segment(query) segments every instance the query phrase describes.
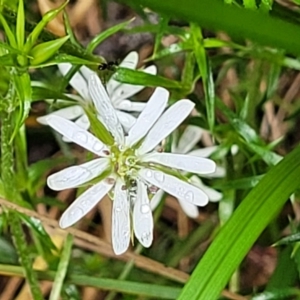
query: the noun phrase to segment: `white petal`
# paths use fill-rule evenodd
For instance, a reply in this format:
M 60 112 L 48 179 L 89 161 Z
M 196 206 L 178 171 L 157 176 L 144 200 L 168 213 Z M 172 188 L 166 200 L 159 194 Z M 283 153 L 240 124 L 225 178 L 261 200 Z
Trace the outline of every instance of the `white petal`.
M 87 83 L 89 79 L 92 75 L 96 75 L 96 72 L 93 71 L 89 68 L 85 66 L 82 66 L 80 69 L 80 74 L 81 72 L 83 76 L 86 81 Z
M 114 253 L 117 255 L 124 253 L 128 248 L 130 240 L 130 210 L 129 203 L 127 195 L 127 191 L 122 188 L 123 184 L 120 179 L 116 181 L 115 189 L 112 214 L 112 242 Z
M 137 179 L 137 196 L 133 211 L 133 224 L 135 236 L 144 247 L 148 247 L 152 244 L 153 238 L 153 218 L 147 193 L 147 189 L 144 183 Z
M 90 151 L 95 154 L 99 156 L 108 156 L 102 151 L 108 150 L 108 148 L 97 138 L 93 135 L 87 131 L 81 128 L 73 122 L 57 116 L 49 116 L 47 121 L 49 126 L 50 126 L 68 139 Z
M 200 140 L 203 132 L 203 129 L 197 126 L 189 125 L 188 125 L 184 131 L 180 138 L 175 152 L 178 153 L 182 153 L 184 154 L 191 150 Z
M 115 105 L 119 105 L 121 99 L 126 99 L 131 97 L 139 92 L 146 87 L 142 85 L 137 85 L 122 83 L 114 89 L 112 93 L 113 94 L 109 94 L 111 97 L 112 101 Z M 155 75 L 157 71 L 156 66 L 152 65 L 153 66 L 148 67 L 140 71 L 150 74 Z
M 86 114 L 83 114 L 82 116 L 75 121 L 75 124 L 79 126 L 81 128 L 86 130 L 89 129 L 90 125 L 89 119 L 88 118 Z
M 226 173 L 226 172 L 225 168 L 218 166 L 217 165 L 215 172 L 210 174 L 206 174 L 205 177 L 212 178 L 221 178 L 225 177 Z
M 132 112 L 139 112 L 143 111 L 147 104 L 146 102 L 135 102 L 125 99 L 127 100 L 123 100 L 115 107 L 119 110 L 122 110 Z
M 74 224 L 88 213 L 97 203 L 101 201 L 104 196 L 108 193 L 113 186 L 114 185 L 103 181 L 97 184 L 96 184 L 90 188 L 78 197 L 67 209 L 63 214 L 59 222 L 60 228 L 66 228 Z
M 156 193 L 152 198 L 150 202 L 150 206 L 152 211 L 154 211 L 159 204 L 162 199 L 163 195 L 164 195 L 164 191 L 160 189 L 156 192 Z
M 136 69 L 138 62 L 139 57 L 137 52 L 133 51 L 129 53 L 120 64 L 119 66 L 124 68 L 135 69 Z M 122 85 L 122 83 L 113 79 L 113 75 L 107 83 L 106 88 L 107 86 L 107 91 L 111 98 L 118 86 Z
M 64 108 L 60 109 L 49 114 L 41 117 L 38 117 L 36 120 L 40 123 L 44 125 L 48 125 L 47 121 L 48 117 L 53 115 L 62 117 L 66 119 L 71 120 L 75 119 L 79 117 L 83 114 L 84 114 L 84 111 L 81 106 L 77 105 L 73 105 L 75 106 L 71 106 Z
M 171 195 L 196 205 L 199 206 L 205 206 L 208 202 L 208 197 L 205 193 L 195 186 L 185 182 L 175 177 L 157 170 L 148 169 L 144 168 L 138 171 L 138 175 L 143 178 L 143 179 L 160 188 Z
M 223 196 L 223 194 L 203 184 L 203 183 L 200 178 L 199 178 L 196 176 L 192 176 L 190 179 L 193 184 L 194 184 L 203 190 L 208 196 L 210 201 L 213 202 L 217 202 L 221 200 Z
M 216 168 L 216 164 L 212 160 L 205 158 L 183 154 L 164 153 L 160 153 L 156 152 L 157 153 L 153 153 L 145 154 L 142 158 L 142 162 L 151 162 L 160 164 L 174 168 L 194 173 L 201 174 L 207 174 L 214 173 Z
M 218 147 L 216 146 L 209 146 L 211 147 L 207 147 L 199 149 L 194 150 L 188 153 L 190 155 L 202 157 L 209 157 L 212 153 L 216 151 Z
M 139 154 L 143 154 L 148 152 L 156 146 L 175 129 L 177 128 L 190 113 L 194 107 L 194 103 L 189 100 L 180 100 L 170 107 L 159 119 L 151 129 L 142 143 L 138 151 Z
M 136 120 L 137 119 L 133 116 L 131 114 L 119 111 L 116 111 L 118 117 L 123 127 L 125 132 L 128 132 L 133 125 L 135 124 Z
M 50 175 L 47 179 L 47 183 L 49 187 L 53 190 L 59 191 L 65 189 L 77 187 L 91 180 L 99 175 L 109 167 L 109 159 L 105 158 L 98 158 L 100 159 L 95 159 L 86 163 L 76 166 L 69 167 L 54 174 Z
M 84 113 L 82 116 L 77 119 L 74 123 L 79 126 L 79 127 L 83 129 L 88 130 L 90 126 L 90 123 L 88 118 Z M 72 142 L 71 140 L 65 137 L 62 138 L 64 142 L 68 142 L 66 143 Z
M 193 218 L 197 218 L 199 214 L 199 212 L 197 206 L 184 200 L 182 200 L 179 198 L 177 199 L 182 209 L 188 217 Z
M 87 82 L 86 81 L 82 75 L 78 72 L 76 72 L 70 80 L 70 85 L 80 94 L 83 99 L 89 99 L 89 95 Z M 69 71 L 72 67 L 72 64 L 68 63 L 60 63 L 59 62 L 58 67 L 61 73 L 65 76 Z
M 100 80 L 96 75 L 92 75 L 88 81 L 90 95 L 92 98 L 96 108 L 103 123 L 106 127 L 112 134 L 119 145 L 124 144 L 124 135 L 122 127 L 115 110 Z
M 145 136 L 150 129 L 162 113 L 166 106 L 168 101 L 169 93 L 166 89 L 162 88 L 156 88 L 153 94 L 149 100 L 145 108 L 139 116 L 135 124 L 130 130 L 126 139 L 126 143 L 129 147 L 133 145 Z

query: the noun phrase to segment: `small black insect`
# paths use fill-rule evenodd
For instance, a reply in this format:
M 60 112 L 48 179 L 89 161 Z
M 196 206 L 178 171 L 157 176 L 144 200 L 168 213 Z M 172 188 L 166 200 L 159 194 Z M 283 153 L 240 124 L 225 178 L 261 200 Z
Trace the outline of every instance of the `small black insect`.
M 98 70 L 102 71 L 106 70 L 110 71 L 114 71 L 116 67 L 117 67 L 119 63 L 116 61 L 111 61 L 106 63 L 102 63 L 98 66 Z

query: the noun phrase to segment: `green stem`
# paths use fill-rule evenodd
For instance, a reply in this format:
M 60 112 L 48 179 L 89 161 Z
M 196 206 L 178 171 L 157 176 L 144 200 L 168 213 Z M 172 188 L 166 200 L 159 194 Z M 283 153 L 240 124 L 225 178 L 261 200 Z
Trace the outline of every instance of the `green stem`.
M 6 98 L 4 100 L 6 104 L 6 109 L 2 112 L 1 133 L 1 174 L 4 186 L 6 199 L 16 203 L 20 197 L 16 187 L 14 172 L 14 164 L 15 166 L 13 145 L 10 141 L 13 130 L 13 117 L 14 105 L 16 98 L 16 94 L 14 86 L 12 82 Z M 22 226 L 20 220 L 15 212 L 10 212 L 10 224 L 14 243 L 18 253 L 20 261 L 24 269 L 24 272 L 30 288 L 33 299 L 38 300 L 42 300 L 43 298 L 36 276 L 32 269 L 32 263 L 28 249 L 25 236 L 22 230 Z M 23 155 L 27 155 L 26 151 Z

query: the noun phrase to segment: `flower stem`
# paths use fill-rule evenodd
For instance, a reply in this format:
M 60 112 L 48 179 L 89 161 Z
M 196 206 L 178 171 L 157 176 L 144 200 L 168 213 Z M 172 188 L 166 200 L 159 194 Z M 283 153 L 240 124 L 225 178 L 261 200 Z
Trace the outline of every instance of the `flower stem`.
M 5 105 L 5 108 L 2 112 L 1 125 L 1 175 L 5 191 L 5 197 L 12 202 L 17 202 L 21 197 L 16 187 L 14 172 L 14 167 L 15 165 L 13 144 L 10 140 L 13 132 L 13 119 L 14 105 L 16 98 L 16 92 L 12 81 L 10 88 L 4 101 Z M 27 246 L 26 240 L 19 217 L 15 212 L 11 211 L 10 213 L 10 220 L 11 230 L 15 247 L 16 247 L 20 261 L 24 269 L 26 278 L 30 287 L 32 298 L 36 300 L 44 300 L 35 274 L 32 268 L 32 263 Z M 25 151 L 22 155 L 28 155 Z

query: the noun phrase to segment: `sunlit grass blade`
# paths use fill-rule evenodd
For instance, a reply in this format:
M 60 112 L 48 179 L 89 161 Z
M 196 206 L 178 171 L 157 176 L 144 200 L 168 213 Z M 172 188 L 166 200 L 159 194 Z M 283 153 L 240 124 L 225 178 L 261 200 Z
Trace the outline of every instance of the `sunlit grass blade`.
M 67 271 L 70 259 L 73 242 L 73 236 L 69 234 L 66 238 L 60 258 L 60 260 L 53 285 L 50 295 L 49 300 L 59 300 L 63 284 Z
M 299 187 L 300 167 L 300 147 L 298 147 L 289 154 L 277 165 L 272 168 L 252 191 L 248 195 L 242 202 L 232 216 L 222 228 L 194 271 L 189 281 L 184 288 L 179 298 L 180 300 L 187 299 L 216 299 L 250 248 L 261 233 L 277 214 L 292 193 Z

